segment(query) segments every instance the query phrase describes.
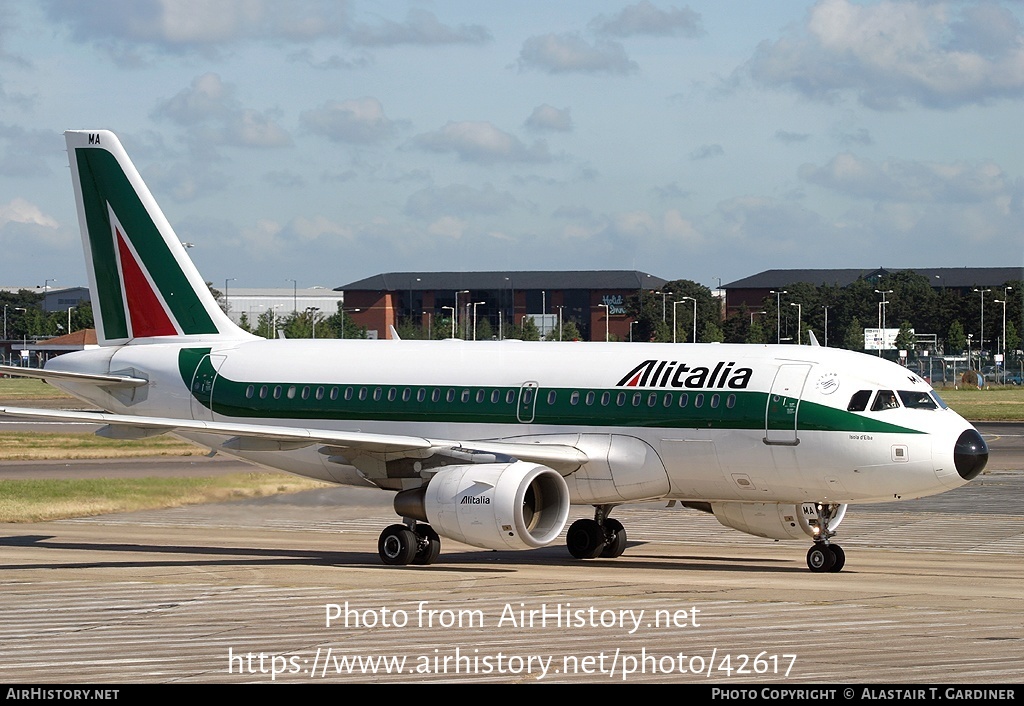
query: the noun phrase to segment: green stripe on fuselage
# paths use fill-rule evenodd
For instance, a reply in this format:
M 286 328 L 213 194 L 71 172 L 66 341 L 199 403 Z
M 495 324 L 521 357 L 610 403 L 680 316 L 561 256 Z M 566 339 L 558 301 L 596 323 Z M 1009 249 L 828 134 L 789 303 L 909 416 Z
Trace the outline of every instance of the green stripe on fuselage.
M 521 388 L 492 386 L 280 383 L 245 383 L 217 376 L 211 398 L 200 390 L 192 394 L 199 403 L 225 417 L 258 420 L 291 419 L 442 423 L 520 424 Z M 577 389 L 533 387 L 536 403 L 521 416 L 532 424 L 573 427 L 624 427 L 764 430 L 768 393 L 752 391 L 702 390 L 672 391 L 639 388 Z M 804 400 L 799 407 L 799 431 L 841 431 L 853 433 L 924 433 L 913 429 Z M 194 379 L 214 373 L 206 355 L 209 349 L 183 349 L 178 357 L 183 382 L 191 388 Z M 794 425 L 773 423 L 771 429 L 792 430 Z M 603 395 L 608 394 L 608 404 L 602 404 Z M 425 393 L 422 402 L 418 398 L 421 390 Z M 680 405 L 682 395 L 686 396 L 685 405 Z

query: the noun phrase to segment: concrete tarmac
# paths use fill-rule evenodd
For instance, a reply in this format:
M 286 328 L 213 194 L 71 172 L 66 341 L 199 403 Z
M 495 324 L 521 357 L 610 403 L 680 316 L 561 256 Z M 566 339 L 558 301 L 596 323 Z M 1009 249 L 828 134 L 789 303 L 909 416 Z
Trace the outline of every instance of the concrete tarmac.
M 490 552 L 445 540 L 438 564 L 387 568 L 376 556 L 379 531 L 396 520 L 386 492 L 336 487 L 256 500 L 0 527 L 0 681 L 8 683 L 347 682 L 698 683 L 748 687 L 752 684 L 1018 684 L 1024 676 L 1024 564 L 1018 554 L 1024 543 L 1024 437 L 1021 425 L 978 425 L 992 446 L 991 472 L 949 494 L 902 503 L 851 507 L 837 537 L 847 553 L 846 568 L 839 574 L 811 574 L 805 565 L 806 542 L 771 542 L 724 528 L 712 516 L 656 502 L 621 506 L 613 513 L 626 527 L 630 542 L 623 557 L 582 562 L 571 559 L 561 543 L 530 552 Z M 162 465 L 133 460 L 136 472 L 158 473 Z M 574 508 L 572 519 L 588 515 L 586 508 Z

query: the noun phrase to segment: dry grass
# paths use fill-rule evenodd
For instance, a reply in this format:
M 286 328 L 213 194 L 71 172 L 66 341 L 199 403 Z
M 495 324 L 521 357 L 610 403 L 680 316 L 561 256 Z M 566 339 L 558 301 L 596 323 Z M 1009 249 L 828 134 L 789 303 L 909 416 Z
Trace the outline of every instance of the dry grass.
M 164 508 L 266 496 L 324 487 L 328 484 L 282 473 L 252 472 L 213 477 L 162 477 L 114 479 L 0 480 L 0 522 L 26 523 L 149 509 Z

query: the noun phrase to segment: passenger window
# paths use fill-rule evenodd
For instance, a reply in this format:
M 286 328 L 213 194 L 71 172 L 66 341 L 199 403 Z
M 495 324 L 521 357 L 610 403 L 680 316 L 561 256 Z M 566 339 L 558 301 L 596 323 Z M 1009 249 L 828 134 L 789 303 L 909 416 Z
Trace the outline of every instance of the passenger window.
M 880 390 L 877 394 L 871 408 L 872 411 L 881 411 L 889 409 L 893 409 L 898 407 L 897 398 L 893 391 L 887 390 Z
M 322 400 L 324 396 L 325 391 L 324 387 L 320 386 L 316 388 L 316 391 L 315 396 L 317 400 Z
M 573 391 L 570 397 L 570 404 L 573 406 L 577 406 L 580 400 L 580 395 L 579 391 Z
M 736 394 L 730 394 L 727 399 L 726 404 L 727 408 L 731 409 L 735 406 L 736 400 Z
M 461 395 L 461 403 L 469 403 L 471 396 L 471 391 L 468 389 L 463 389 Z
M 501 395 L 500 390 L 496 389 L 492 391 L 491 398 L 491 403 L 496 404 L 500 401 Z
M 446 397 L 446 401 L 450 403 L 454 401 L 456 394 L 454 389 L 449 389 L 447 392 Z
M 860 412 L 866 410 L 871 394 L 871 390 L 861 390 L 854 393 L 847 407 L 847 411 Z
M 553 390 L 549 392 L 547 399 L 547 405 L 551 405 L 555 404 L 557 395 L 556 396 L 556 391 Z
M 607 407 L 610 402 L 610 393 L 606 391 L 602 393 L 600 404 Z
M 667 408 L 671 406 L 673 402 L 673 397 L 672 393 L 665 393 L 663 400 L 663 406 Z
M 485 390 L 481 389 L 476 392 L 476 403 L 483 403 L 486 397 L 486 393 Z
M 720 401 L 720 396 L 717 394 L 713 394 L 710 400 L 710 404 L 711 408 L 715 409 L 719 407 Z
M 587 406 L 593 405 L 596 397 L 594 391 L 589 391 L 586 395 L 585 402 Z
M 420 388 L 417 392 L 416 401 L 422 403 L 426 398 L 426 391 L 424 388 Z
M 397 393 L 396 388 L 389 388 L 387 395 L 387 401 L 392 402 L 396 399 Z
M 688 403 L 688 393 L 681 393 L 679 400 L 679 407 L 683 408 L 687 407 Z

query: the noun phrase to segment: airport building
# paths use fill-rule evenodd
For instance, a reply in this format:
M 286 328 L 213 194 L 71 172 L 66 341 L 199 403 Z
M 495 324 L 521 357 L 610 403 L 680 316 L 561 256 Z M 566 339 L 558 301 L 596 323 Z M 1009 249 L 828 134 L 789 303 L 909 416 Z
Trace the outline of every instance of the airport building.
M 910 271 L 927 278 L 935 290 L 957 292 L 964 296 L 979 288 L 998 288 L 1008 281 L 1024 279 L 1024 267 L 1011 267 L 914 268 L 840 269 L 775 269 L 766 271 L 723 285 L 726 292 L 726 316 L 734 314 L 744 306 L 749 310 L 756 310 L 775 291 L 780 291 L 796 283 L 806 283 L 817 286 L 831 286 L 846 287 L 861 279 L 876 283 L 882 278 L 891 274 Z
M 433 334 L 434 322 L 442 318 L 450 327 L 455 321 L 458 335 L 473 339 L 473 321 L 487 320 L 495 338 L 508 337 L 512 327 L 522 327 L 525 318 L 532 318 L 543 338 L 549 331 L 557 334 L 559 323 L 574 322 L 584 341 L 629 340 L 632 319 L 626 311 L 627 298 L 644 290 L 659 290 L 667 281 L 648 273 L 632 270 L 604 270 L 598 271 L 413 272 L 383 273 L 338 287 L 336 291 L 344 293 L 346 315 L 378 338 L 390 337 L 390 327 L 407 318 Z

